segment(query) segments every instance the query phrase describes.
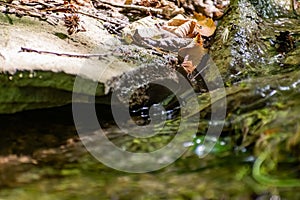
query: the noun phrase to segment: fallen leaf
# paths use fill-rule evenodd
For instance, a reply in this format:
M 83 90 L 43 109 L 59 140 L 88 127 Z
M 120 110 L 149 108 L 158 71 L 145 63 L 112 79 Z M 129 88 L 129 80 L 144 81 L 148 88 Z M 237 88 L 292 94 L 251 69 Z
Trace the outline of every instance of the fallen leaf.
M 189 55 L 186 55 L 182 64 L 181 65 L 188 74 L 190 74 L 197 68 L 193 65 L 192 61 L 188 60 L 189 59 Z
M 209 37 L 209 36 L 213 35 L 216 29 L 216 26 L 213 20 L 212 19 L 205 16 L 201 14 L 194 12 L 194 18 L 196 19 L 198 26 L 199 24 L 197 31 L 203 36 Z
M 130 5 L 134 2 L 132 0 L 125 0 L 124 5 Z
M 207 16 L 211 18 L 218 18 L 222 16 L 223 14 L 223 12 L 218 8 L 217 8 L 215 3 L 211 0 L 198 0 L 199 7 L 201 8 L 201 12 L 205 14 Z
M 200 36 L 198 35 L 189 45 L 183 48 L 179 49 L 178 54 L 179 59 L 185 61 L 185 69 L 188 69 L 186 70 L 189 74 L 190 69 L 193 69 L 193 66 L 197 67 L 200 63 L 204 55 L 208 53 L 208 50 L 203 47 L 203 46 L 199 41 Z M 190 61 L 192 63 L 190 63 L 186 61 Z M 191 66 L 189 65 L 193 65 Z
M 179 26 L 188 21 L 190 20 L 188 19 L 186 19 L 183 15 L 179 14 L 181 15 L 178 15 L 168 21 L 167 24 L 169 26 Z
M 163 26 L 162 28 L 172 33 L 173 33 L 179 37 L 184 38 L 192 38 L 196 36 L 198 32 L 197 33 L 196 25 L 197 25 L 196 21 L 187 19 L 174 19 L 176 20 L 172 20 L 167 26 Z M 170 24 L 172 25 L 169 25 Z
M 194 14 L 194 18 L 196 19 L 187 19 L 182 16 L 183 15 L 178 15 L 170 20 L 168 21 L 166 26 L 163 26 L 163 29 L 171 32 L 175 34 L 179 37 L 185 37 L 192 38 L 196 36 L 199 32 L 202 36 L 204 36 L 208 37 L 213 35 L 216 29 L 216 26 L 213 20 L 201 14 L 195 13 Z
M 191 20 L 188 21 L 179 26 L 177 27 L 179 28 L 175 29 L 174 34 L 176 34 L 178 36 L 183 38 L 184 37 L 192 38 L 195 37 L 197 33 L 195 32 L 196 30 L 195 31 L 196 26 L 196 22 Z
M 160 1 L 158 0 L 140 0 L 142 1 L 138 2 L 138 5 L 148 7 L 156 8 L 160 8 L 162 5 Z
M 191 42 L 192 38 L 181 38 L 174 34 L 173 31 L 165 30 L 161 28 L 160 24 L 162 24 L 165 22 L 163 20 L 149 16 L 142 19 L 136 21 L 125 27 L 122 31 L 125 42 L 129 44 L 133 43 L 140 46 L 144 46 L 158 48 L 162 50 L 167 51 L 177 52 L 181 48 L 187 46 Z M 175 32 L 175 27 L 174 30 Z

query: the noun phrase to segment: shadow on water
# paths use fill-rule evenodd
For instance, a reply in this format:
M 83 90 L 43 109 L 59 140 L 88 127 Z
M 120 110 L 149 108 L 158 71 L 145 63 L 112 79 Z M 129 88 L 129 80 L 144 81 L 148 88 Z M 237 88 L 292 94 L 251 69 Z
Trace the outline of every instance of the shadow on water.
M 74 125 L 72 113 L 72 106 L 70 105 L 59 107 L 60 108 L 43 109 L 31 111 L 26 111 L 10 115 L 0 115 L 1 125 L 1 129 L 0 154 L 3 155 L 13 154 L 22 155 L 31 155 L 36 149 L 43 148 L 49 148 L 58 147 L 64 144 L 68 139 L 77 137 L 77 133 Z M 99 122 L 103 128 L 113 123 L 112 116 L 109 106 L 97 106 L 97 110 L 102 113 L 100 118 L 99 116 Z M 98 127 L 92 127 L 91 123 L 90 129 L 91 131 L 96 129 Z M 80 105 L 84 110 L 87 105 Z M 88 119 L 84 121 L 88 121 Z

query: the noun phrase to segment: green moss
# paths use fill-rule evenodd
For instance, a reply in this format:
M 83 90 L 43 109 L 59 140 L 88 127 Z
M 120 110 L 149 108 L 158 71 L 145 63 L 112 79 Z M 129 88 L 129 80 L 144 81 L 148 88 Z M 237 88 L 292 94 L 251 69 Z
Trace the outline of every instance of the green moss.
M 45 87 L 72 92 L 74 83 L 76 76 L 70 75 L 62 72 L 58 72 L 54 74 L 53 72 L 41 71 L 36 71 L 32 72 L 28 71 L 18 71 L 12 75 L 7 73 L 5 74 L 0 74 L 0 78 L 2 86 L 28 87 L 32 87 L 41 88 Z M 92 86 L 88 87 L 94 82 L 86 79 L 82 79 L 82 83 L 86 84 L 82 92 L 88 94 L 92 94 L 93 90 Z M 96 95 L 104 95 L 104 84 L 99 83 L 96 91 Z
M 8 74 L 0 74 L 0 83 L 1 81 L 0 90 L 2 95 L 0 97 L 0 113 L 13 113 L 24 110 L 32 109 L 45 108 L 64 105 L 72 102 L 73 85 L 76 77 L 61 72 L 57 73 L 42 71 L 28 72 L 30 71 L 17 71 L 14 75 Z M 76 90 L 77 94 L 76 101 L 81 102 L 89 102 L 89 96 L 104 96 L 104 85 L 99 82 L 95 95 L 94 82 L 83 79 L 82 88 Z M 99 102 L 103 102 L 100 98 Z
M 61 39 L 64 39 L 62 40 L 69 38 L 69 36 L 63 33 L 59 32 L 56 32 L 53 34 Z

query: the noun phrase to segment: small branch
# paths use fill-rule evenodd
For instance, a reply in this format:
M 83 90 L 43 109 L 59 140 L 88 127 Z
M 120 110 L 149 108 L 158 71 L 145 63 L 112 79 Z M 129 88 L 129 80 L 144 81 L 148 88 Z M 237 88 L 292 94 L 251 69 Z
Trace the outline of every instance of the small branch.
M 6 60 L 4 56 L 0 53 L 0 57 L 4 60 Z
M 29 48 L 21 47 L 21 50 L 18 52 L 31 52 L 41 54 L 47 54 L 59 56 L 65 56 L 70 57 L 83 58 L 100 57 L 104 57 L 110 55 L 112 55 L 112 53 L 104 54 L 81 54 L 65 53 L 60 53 L 48 51 L 37 50 Z
M 149 13 L 163 15 L 171 16 L 179 14 L 183 14 L 184 10 L 179 8 L 172 10 L 173 9 L 163 8 L 155 8 L 142 6 L 134 5 L 124 5 L 110 2 L 106 2 L 101 0 L 98 0 L 98 2 L 115 7 L 121 8 L 125 10 L 135 10 L 140 11 L 145 13 Z
M 144 12 L 149 12 L 157 14 L 162 14 L 164 10 L 150 7 L 147 7 L 135 5 L 125 5 L 109 2 L 104 1 L 100 0 L 97 2 L 101 2 L 100 3 L 109 5 L 115 7 L 126 9 L 136 10 Z
M 98 12 L 96 15 L 87 13 L 85 12 L 80 11 L 76 11 L 76 13 L 84 15 L 95 19 L 111 23 L 118 25 L 122 24 L 126 25 L 129 24 L 129 23 L 123 20 L 121 20 L 117 18 L 112 18 L 104 16 L 99 16 Z
M 27 15 L 33 17 L 35 17 L 47 22 L 52 25 L 57 25 L 58 21 L 60 18 L 56 16 L 53 16 L 47 13 L 44 13 L 33 7 L 14 5 L 6 3 L 0 1 L 0 12 L 2 12 L 6 14 L 14 14 L 18 16 L 23 16 Z

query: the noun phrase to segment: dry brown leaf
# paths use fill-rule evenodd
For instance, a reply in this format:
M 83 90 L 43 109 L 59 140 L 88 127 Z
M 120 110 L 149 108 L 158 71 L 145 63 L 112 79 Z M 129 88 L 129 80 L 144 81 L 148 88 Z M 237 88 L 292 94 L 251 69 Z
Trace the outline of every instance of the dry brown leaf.
M 203 16 L 205 15 L 199 14 L 195 12 L 194 15 L 194 17 L 197 21 L 198 26 L 197 31 L 203 36 L 209 37 L 209 36 L 213 35 L 216 29 L 216 26 L 214 22 L 211 18 L 210 18 Z
M 130 5 L 134 2 L 132 0 L 125 0 L 124 5 Z
M 162 6 L 160 1 L 158 0 L 141 0 L 138 4 L 138 5 L 148 7 L 156 8 L 160 8 Z
M 189 19 L 185 19 L 183 15 L 178 15 L 168 21 L 168 26 L 179 26 L 188 21 L 189 21 Z
M 185 55 L 187 56 L 185 57 L 183 63 L 181 65 L 188 74 L 190 74 L 197 68 L 193 65 L 192 61 L 187 60 L 189 59 L 189 55 Z
M 198 33 L 194 39 L 194 42 L 199 45 L 203 46 L 203 39 L 199 33 Z
M 197 36 L 193 41 L 193 42 L 186 47 L 179 49 L 178 54 L 179 58 L 184 59 L 185 59 L 185 62 L 187 70 L 186 70 L 187 72 L 191 70 L 189 69 L 193 69 L 192 66 L 198 66 L 198 65 L 201 61 L 203 56 L 208 53 L 208 50 L 203 47 L 201 37 L 202 36 L 198 35 Z M 191 61 L 191 63 L 190 63 L 186 61 Z M 188 55 L 188 59 L 187 57 Z M 190 65 L 191 64 L 193 65 Z
M 225 14 L 221 11 L 217 11 L 213 13 L 213 17 L 214 19 L 218 19 L 224 15 Z
M 201 9 L 201 12 L 205 14 L 207 16 L 211 18 L 218 18 L 222 16 L 223 14 L 223 13 L 220 9 L 215 6 L 218 4 L 211 0 L 198 0 L 198 3 Z
M 196 22 L 191 20 L 189 21 L 188 21 L 179 26 L 174 32 L 177 36 L 184 38 L 185 37 L 191 38 L 195 37 L 196 33 L 195 32 Z
M 169 21 L 167 26 L 163 26 L 163 29 L 173 33 L 179 37 L 184 38 L 186 37 L 191 38 L 195 37 L 197 35 L 196 22 L 195 20 L 185 19 L 182 15 L 178 15 Z
M 164 26 L 161 28 L 172 33 L 176 32 L 174 31 L 179 27 L 176 26 Z
M 193 13 L 194 18 L 198 21 L 196 22 L 200 22 L 206 20 L 207 17 L 200 13 L 194 12 Z
M 178 15 L 170 20 L 168 21 L 167 25 L 162 28 L 164 29 L 171 32 L 175 34 L 179 37 L 187 37 L 192 38 L 196 36 L 199 32 L 202 36 L 210 37 L 209 36 L 213 35 L 216 29 L 216 26 L 213 20 L 201 14 L 195 13 L 194 14 L 194 18 L 196 19 L 187 19 L 182 16 L 183 15 Z

